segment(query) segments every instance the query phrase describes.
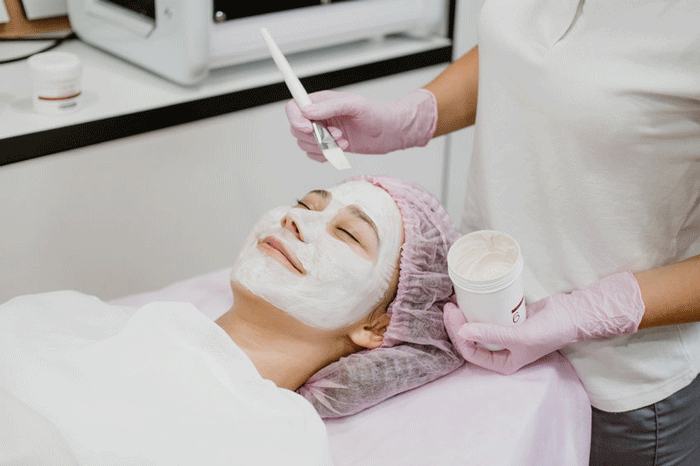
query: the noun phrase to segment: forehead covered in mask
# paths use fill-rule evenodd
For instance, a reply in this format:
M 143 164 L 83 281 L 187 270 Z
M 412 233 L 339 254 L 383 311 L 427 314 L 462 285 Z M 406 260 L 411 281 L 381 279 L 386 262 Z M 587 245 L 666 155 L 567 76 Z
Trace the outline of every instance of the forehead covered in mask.
M 353 181 L 338 185 L 325 191 L 314 191 L 303 199 L 321 197 L 308 210 L 305 205 L 290 207 L 279 207 L 269 212 L 256 224 L 233 269 L 232 278 L 255 294 L 309 326 L 326 329 L 336 329 L 356 322 L 363 318 L 380 303 L 389 290 L 398 262 L 402 240 L 402 223 L 400 211 L 390 195 L 382 189 L 364 181 Z M 338 232 L 352 229 L 353 222 L 364 222 L 362 228 L 375 230 L 378 241 L 376 257 L 371 258 L 363 257 L 354 246 L 352 237 Z M 290 263 L 295 263 L 301 272 L 289 267 Z

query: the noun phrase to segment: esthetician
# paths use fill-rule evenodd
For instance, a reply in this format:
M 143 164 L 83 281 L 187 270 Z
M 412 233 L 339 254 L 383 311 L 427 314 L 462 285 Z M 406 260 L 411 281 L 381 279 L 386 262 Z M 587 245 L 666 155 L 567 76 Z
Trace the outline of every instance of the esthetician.
M 457 307 L 446 309 L 446 325 L 463 356 L 473 363 L 503 373 L 511 373 L 553 351 L 562 350 L 582 379 L 594 408 L 590 465 L 699 465 L 700 461 L 700 277 L 700 5 L 696 0 L 662 2 L 610 0 L 603 1 L 487 0 L 479 16 L 479 44 L 425 86 L 391 103 L 366 99 L 358 95 L 325 91 L 311 95 L 314 104 L 301 111 L 292 100 L 287 106 L 288 117 L 300 147 L 313 159 L 322 160 L 312 136 L 310 120 L 323 120 L 344 150 L 357 153 L 382 153 L 427 144 L 431 138 L 475 124 L 474 146 L 466 183 L 467 194 L 461 226 L 462 233 L 484 229 L 500 230 L 516 238 L 522 248 L 528 320 L 522 326 L 509 328 L 467 323 Z M 491 353 L 474 342 L 493 344 L 507 349 Z

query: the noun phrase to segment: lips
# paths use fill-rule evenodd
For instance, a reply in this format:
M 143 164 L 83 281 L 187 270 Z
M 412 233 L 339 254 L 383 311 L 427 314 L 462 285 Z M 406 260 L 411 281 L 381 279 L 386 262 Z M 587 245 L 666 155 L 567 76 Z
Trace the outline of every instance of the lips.
M 302 275 L 306 274 L 306 271 L 301 263 L 294 253 L 290 251 L 282 241 L 273 236 L 267 236 L 258 243 L 258 246 L 272 256 L 278 258 L 284 266 Z

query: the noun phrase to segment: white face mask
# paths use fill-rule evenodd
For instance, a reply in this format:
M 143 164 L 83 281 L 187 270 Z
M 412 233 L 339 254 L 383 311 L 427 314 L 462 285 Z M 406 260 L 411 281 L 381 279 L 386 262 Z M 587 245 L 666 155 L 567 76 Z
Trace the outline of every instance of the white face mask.
M 356 322 L 368 315 L 381 301 L 387 293 L 398 262 L 403 235 L 401 214 L 396 204 L 386 191 L 365 181 L 351 181 L 328 190 L 333 197 L 323 211 L 318 211 L 295 207 L 278 207 L 265 214 L 255 225 L 234 266 L 231 277 L 253 293 L 309 326 L 328 330 L 341 328 Z M 350 246 L 349 239 L 333 230 L 339 211 L 351 205 L 360 207 L 376 226 L 379 240 L 376 262 L 360 254 Z M 290 254 L 296 257 L 305 270 L 305 275 L 290 269 L 290 264 L 279 252 L 260 244 L 266 237 L 280 242 Z M 282 220 L 287 213 L 294 221 L 304 241 L 299 240 L 295 234 L 282 226 Z

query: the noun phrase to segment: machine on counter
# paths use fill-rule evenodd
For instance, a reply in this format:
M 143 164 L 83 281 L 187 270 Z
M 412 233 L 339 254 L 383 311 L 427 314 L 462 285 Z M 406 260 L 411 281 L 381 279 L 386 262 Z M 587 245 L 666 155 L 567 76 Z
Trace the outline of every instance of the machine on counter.
M 231 0 L 68 0 L 68 14 L 73 31 L 84 41 L 138 65 L 179 84 L 192 85 L 201 81 L 211 69 L 259 60 L 269 56 L 259 33 L 261 27 L 267 28 L 285 53 L 293 53 L 396 33 L 404 33 L 419 37 L 428 37 L 441 32 L 447 16 L 448 0 L 330 0 L 245 3 Z

